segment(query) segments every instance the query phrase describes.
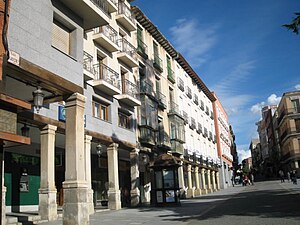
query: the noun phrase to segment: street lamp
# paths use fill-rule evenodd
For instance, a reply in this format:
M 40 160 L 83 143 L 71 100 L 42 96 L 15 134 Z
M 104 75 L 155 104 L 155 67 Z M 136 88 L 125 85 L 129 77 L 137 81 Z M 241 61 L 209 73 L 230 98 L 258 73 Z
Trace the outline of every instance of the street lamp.
M 98 157 L 100 158 L 102 153 L 104 152 L 103 146 L 99 143 L 96 147 Z
M 38 114 L 39 112 L 41 107 L 43 106 L 44 94 L 42 91 L 40 86 L 37 86 L 37 90 L 36 90 L 32 92 L 34 104 L 34 109 L 35 107 Z

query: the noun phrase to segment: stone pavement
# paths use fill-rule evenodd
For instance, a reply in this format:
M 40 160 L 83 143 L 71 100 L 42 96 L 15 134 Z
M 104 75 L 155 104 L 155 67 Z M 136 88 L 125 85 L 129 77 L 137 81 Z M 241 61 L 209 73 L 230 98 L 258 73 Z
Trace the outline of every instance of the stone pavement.
M 118 211 L 108 210 L 102 210 L 90 216 L 90 225 L 163 225 L 211 224 L 211 222 L 224 225 L 227 224 L 283 224 L 280 222 L 287 222 L 294 225 L 295 220 L 288 220 L 288 218 L 281 218 L 274 214 L 274 219 L 272 212 L 267 210 L 265 213 L 266 218 L 261 218 L 259 213 L 263 213 L 264 206 L 258 210 L 258 206 L 254 203 L 261 201 L 259 196 L 257 200 L 252 198 L 253 202 L 249 204 L 249 213 L 244 215 L 239 215 L 234 212 L 239 210 L 238 207 L 248 211 L 244 204 L 248 202 L 247 198 L 256 195 L 263 190 L 267 190 L 262 195 L 268 194 L 268 189 L 275 196 L 281 193 L 286 193 L 286 196 L 300 196 L 300 184 L 296 185 L 287 182 L 282 183 L 279 180 L 275 181 L 269 181 L 256 183 L 252 186 L 241 187 L 240 185 L 206 195 L 204 195 L 198 198 L 181 200 L 181 206 L 173 207 L 154 207 L 124 208 Z M 62 219 L 52 222 L 40 223 L 43 225 L 62 225 Z M 298 218 L 298 214 L 291 212 L 292 217 Z M 238 204 L 233 208 L 228 207 L 235 202 Z M 249 222 L 243 220 L 243 218 L 248 218 Z M 284 194 L 281 199 L 285 201 Z M 272 195 L 268 198 L 272 199 Z M 247 197 L 245 202 L 245 195 Z

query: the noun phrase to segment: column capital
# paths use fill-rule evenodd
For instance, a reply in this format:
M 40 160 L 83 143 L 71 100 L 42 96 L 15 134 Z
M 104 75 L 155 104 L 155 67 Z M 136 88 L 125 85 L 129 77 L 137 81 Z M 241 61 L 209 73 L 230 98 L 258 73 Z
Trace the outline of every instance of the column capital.
M 208 169 L 207 170 L 207 174 L 210 174 L 211 171 Z
M 187 167 L 187 171 L 190 172 L 191 172 L 192 167 L 191 164 L 188 164 Z
M 84 107 L 84 105 L 86 101 L 86 97 L 83 95 L 78 93 L 74 93 L 66 100 L 66 104 L 65 106 L 66 108 L 69 107 L 77 105 L 83 107 Z
M 195 166 L 195 173 L 198 173 L 199 171 L 199 167 L 197 166 Z
M 107 148 L 107 151 L 110 151 L 118 148 L 119 144 L 115 143 L 111 143 Z
M 50 124 L 47 124 L 47 125 L 41 128 L 40 131 L 41 134 L 54 133 L 56 132 L 57 128 L 58 127 Z
M 89 135 L 85 135 L 85 141 L 86 143 L 91 142 L 92 138 L 93 137 Z

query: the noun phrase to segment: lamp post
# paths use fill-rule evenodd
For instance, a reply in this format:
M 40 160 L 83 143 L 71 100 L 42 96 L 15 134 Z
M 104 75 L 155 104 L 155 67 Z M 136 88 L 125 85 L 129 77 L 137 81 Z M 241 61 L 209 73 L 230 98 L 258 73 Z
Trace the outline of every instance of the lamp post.
M 104 152 L 104 151 L 101 144 L 99 143 L 96 147 L 98 157 L 100 158 L 102 153 Z
M 35 107 L 38 114 L 39 112 L 41 107 L 43 106 L 44 94 L 42 91 L 40 86 L 37 86 L 37 90 L 36 90 L 32 92 L 34 104 L 34 109 Z

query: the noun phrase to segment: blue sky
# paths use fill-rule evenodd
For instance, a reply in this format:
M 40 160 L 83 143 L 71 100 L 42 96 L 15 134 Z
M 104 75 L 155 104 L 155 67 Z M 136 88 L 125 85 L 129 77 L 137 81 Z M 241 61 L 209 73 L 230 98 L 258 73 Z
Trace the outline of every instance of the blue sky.
M 259 121 L 261 106 L 278 103 L 283 93 L 289 91 L 300 90 L 300 36 L 286 30 L 281 25 L 292 21 L 295 12 L 300 12 L 300 0 L 294 0 L 228 0 L 224 1 L 220 0 L 195 1 L 189 0 L 184 1 L 178 0 L 135 0 L 132 4 L 138 6 L 182 55 L 186 58 L 211 91 L 215 91 L 226 110 L 236 135 L 236 142 L 239 152 L 240 160 L 250 154 L 248 150 L 251 138 L 257 137 L 255 122 Z

